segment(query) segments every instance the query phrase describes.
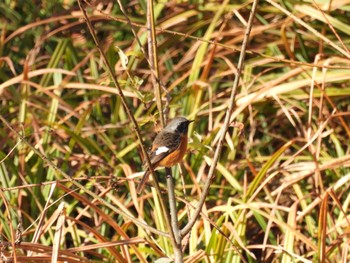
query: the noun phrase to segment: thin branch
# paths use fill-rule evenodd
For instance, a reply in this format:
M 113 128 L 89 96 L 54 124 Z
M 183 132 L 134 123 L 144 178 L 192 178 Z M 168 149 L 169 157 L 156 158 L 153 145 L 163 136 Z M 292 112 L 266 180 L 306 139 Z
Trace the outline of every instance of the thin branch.
M 171 170 L 170 168 L 166 168 L 166 172 L 167 176 L 166 178 L 169 191 L 169 202 L 170 214 L 163 200 L 161 191 L 160 191 L 159 187 L 155 173 L 152 173 L 153 179 L 154 179 L 157 191 L 165 217 L 166 223 L 168 227 L 171 241 L 173 248 L 174 252 L 174 256 L 175 262 L 183 262 L 183 254 L 181 248 L 181 242 L 180 231 L 178 225 L 175 194 L 174 193 L 174 187 Z M 152 81 L 160 119 L 162 127 L 166 126 L 165 125 L 165 120 L 161 96 L 161 88 L 159 78 L 159 72 L 157 50 L 157 44 L 155 26 L 154 17 L 154 13 L 153 0 L 147 0 L 147 11 L 148 43 L 148 47 Z
M 193 214 L 187 225 L 181 230 L 181 236 L 185 236 L 191 230 L 199 215 L 201 211 L 206 198 L 208 194 L 212 179 L 214 179 L 216 167 L 220 156 L 223 145 L 223 143 L 226 133 L 231 122 L 231 116 L 234 109 L 235 99 L 240 78 L 241 74 L 244 64 L 246 49 L 253 23 L 258 2 L 258 0 L 254 0 L 247 25 L 244 38 L 242 45 L 241 51 L 233 85 L 230 98 L 230 103 L 226 112 L 224 124 L 220 131 L 221 133 L 219 140 L 210 169 L 208 175 L 207 181 L 205 183 L 202 194 L 196 209 Z
M 111 66 L 108 61 L 104 53 L 101 48 L 98 40 L 94 30 L 86 12 L 82 5 L 81 0 L 78 0 L 78 3 L 79 7 L 83 13 L 86 23 L 95 43 L 96 46 L 100 52 L 101 57 L 108 70 L 108 72 L 114 83 L 117 89 L 118 94 L 120 97 L 124 108 L 129 118 L 133 124 L 138 140 L 139 140 L 142 152 L 146 158 L 146 160 L 148 167 L 151 167 L 151 163 L 143 142 L 141 135 L 140 130 L 136 121 L 127 104 L 126 99 L 113 71 Z
M 176 208 L 176 203 L 175 190 L 174 183 L 172 175 L 171 168 L 166 168 L 166 178 L 168 189 L 168 195 L 170 212 L 171 220 L 171 228 L 172 234 L 174 238 L 173 244 L 174 254 L 174 261 L 175 263 L 179 263 L 183 262 L 182 241 L 181 231 L 180 230 L 178 224 L 178 219 L 177 214 L 178 212 Z
M 148 57 L 147 54 L 134 28 L 134 23 L 130 19 L 125 10 L 120 0 L 117 0 L 119 7 L 127 21 L 136 40 L 147 62 L 150 67 L 152 77 L 155 89 L 155 94 L 157 105 L 158 110 L 160 114 L 160 118 L 163 128 L 165 124 L 165 119 L 163 113 L 161 99 L 161 94 L 160 89 L 161 85 L 166 92 L 166 89 L 161 82 L 159 78 L 159 73 L 157 61 L 156 45 L 156 41 L 155 32 L 156 32 L 154 22 L 153 1 L 151 0 L 148 1 L 147 14 L 147 24 L 146 29 L 149 35 L 148 38 L 149 42 L 153 40 L 154 45 L 148 45 L 149 55 Z
M 81 0 L 78 1 L 79 6 L 84 15 L 87 25 L 97 47 L 100 52 L 102 58 L 114 83 L 117 88 L 118 93 L 121 98 L 123 106 L 134 126 L 136 134 L 139 140 L 142 151 L 146 159 L 147 164 L 150 169 L 151 173 L 154 174 L 149 156 L 145 149 L 138 125 L 135 119 L 128 106 L 124 95 L 122 90 L 110 65 L 106 57 L 99 44 L 99 42 L 89 19 L 87 15 L 86 10 L 82 7 Z M 163 200 L 161 197 L 161 192 L 158 184 L 156 184 L 156 189 L 160 197 L 160 201 L 165 217 L 166 221 L 170 234 L 171 240 L 174 240 L 172 231 L 171 230 L 170 217 Z M 152 227 L 148 226 L 144 229 L 149 229 Z M 143 223 L 144 227 L 146 224 Z M 120 6 L 122 10 L 122 8 L 124 7 Z M 120 1 L 117 2 L 120 4 Z
M 148 44 L 148 48 L 150 64 L 152 74 L 151 74 L 157 106 L 162 127 L 166 126 L 165 125 L 165 120 L 163 112 L 163 107 L 161 97 L 161 91 L 159 77 L 158 57 L 157 54 L 157 43 L 155 26 L 154 21 L 154 13 L 153 0 L 147 0 L 147 14 Z

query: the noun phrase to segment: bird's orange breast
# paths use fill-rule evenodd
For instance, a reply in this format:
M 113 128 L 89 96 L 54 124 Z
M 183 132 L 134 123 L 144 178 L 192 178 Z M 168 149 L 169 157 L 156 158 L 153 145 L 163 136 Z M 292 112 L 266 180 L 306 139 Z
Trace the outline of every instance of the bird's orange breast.
M 170 167 L 171 167 L 180 162 L 181 162 L 187 150 L 187 146 L 188 140 L 187 135 L 183 135 L 181 139 L 181 142 L 178 148 L 163 159 L 159 162 L 157 166 Z

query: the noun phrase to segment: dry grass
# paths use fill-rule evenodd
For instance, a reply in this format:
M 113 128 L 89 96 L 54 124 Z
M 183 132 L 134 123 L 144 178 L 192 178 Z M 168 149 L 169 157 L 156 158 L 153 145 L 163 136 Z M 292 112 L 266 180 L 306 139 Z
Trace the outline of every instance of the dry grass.
M 150 182 L 142 196 L 137 195 L 135 189 L 142 170 L 143 158 L 135 131 L 90 34 L 77 4 L 64 1 L 16 2 L 1 3 L 0 74 L 0 196 L 1 262 L 59 262 L 148 262 L 172 257 L 173 253 L 158 195 Z M 348 1 L 314 2 L 269 1 L 259 2 L 232 119 L 244 125 L 243 130 L 232 126 L 226 135 L 224 145 L 212 184 L 200 217 L 183 241 L 185 262 L 349 262 L 350 192 L 350 75 L 349 28 L 347 24 L 350 8 Z M 180 170 L 174 168 L 179 226 L 185 226 L 197 203 L 219 139 L 236 71 L 237 62 L 251 5 L 247 0 L 240 3 L 197 1 L 169 1 L 155 4 L 159 78 L 166 91 L 162 90 L 162 101 L 169 118 L 180 115 L 195 119 L 189 133 L 190 149 Z M 141 134 L 147 145 L 151 143 L 159 116 L 154 96 L 150 67 L 136 39 L 147 49 L 146 8 L 144 1 L 126 1 L 123 5 L 128 17 L 132 22 L 136 36 L 115 2 L 111 1 L 92 1 L 86 8 L 103 50 L 116 75 L 130 110 L 140 126 Z M 158 170 L 159 180 L 164 191 L 164 170 Z

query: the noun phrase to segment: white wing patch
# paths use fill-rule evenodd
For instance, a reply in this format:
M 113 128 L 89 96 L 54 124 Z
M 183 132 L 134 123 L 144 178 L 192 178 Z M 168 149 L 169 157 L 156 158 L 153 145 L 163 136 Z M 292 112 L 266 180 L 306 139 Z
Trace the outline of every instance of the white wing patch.
M 165 146 L 162 146 L 156 149 L 158 150 L 155 151 L 155 155 L 160 155 L 158 154 L 164 153 L 169 151 L 169 148 Z

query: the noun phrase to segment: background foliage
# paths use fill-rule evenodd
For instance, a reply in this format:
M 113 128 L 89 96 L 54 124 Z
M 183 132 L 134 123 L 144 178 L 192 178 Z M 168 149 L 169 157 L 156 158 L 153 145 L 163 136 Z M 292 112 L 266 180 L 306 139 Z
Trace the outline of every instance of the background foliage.
M 166 231 L 158 197 L 149 185 L 141 196 L 135 194 L 135 178 L 141 175 L 143 159 L 135 132 L 86 25 L 76 1 L 4 1 L 0 4 L 1 17 L 0 60 L 0 167 L 1 199 L 0 230 L 2 242 L 0 262 L 12 257 L 19 261 L 50 261 L 58 252 L 58 259 L 70 262 L 93 260 L 97 262 L 144 262 L 172 256 L 171 244 L 167 238 L 153 234 L 100 203 L 85 190 L 90 190 L 119 209 L 162 231 Z M 183 244 L 187 262 L 349 262 L 350 110 L 349 37 L 350 1 L 260 1 L 250 40 L 243 73 L 232 119 L 244 125 L 241 131 L 236 125 L 229 130 L 210 192 L 200 217 Z M 177 187 L 179 224 L 184 225 L 198 200 L 219 135 L 236 71 L 237 61 L 252 1 L 159 1 L 154 3 L 157 34 L 157 47 L 160 79 L 166 88 L 162 98 L 169 117 L 183 115 L 195 120 L 189 131 L 190 149 L 184 161 L 181 176 L 177 168 L 174 173 Z M 147 50 L 146 1 L 86 1 L 85 6 L 103 50 L 113 68 L 127 100 L 129 108 L 139 123 L 144 140 L 149 146 L 157 129 L 155 125 L 159 117 L 155 103 L 149 65 L 119 5 L 123 6 L 142 45 Z M 81 189 L 62 176 L 62 171 L 85 186 Z M 22 241 L 13 249 L 17 233 Z M 47 164 L 46 159 L 52 161 L 59 169 Z M 159 170 L 161 183 L 164 172 Z M 24 136 L 30 147 L 19 136 Z

